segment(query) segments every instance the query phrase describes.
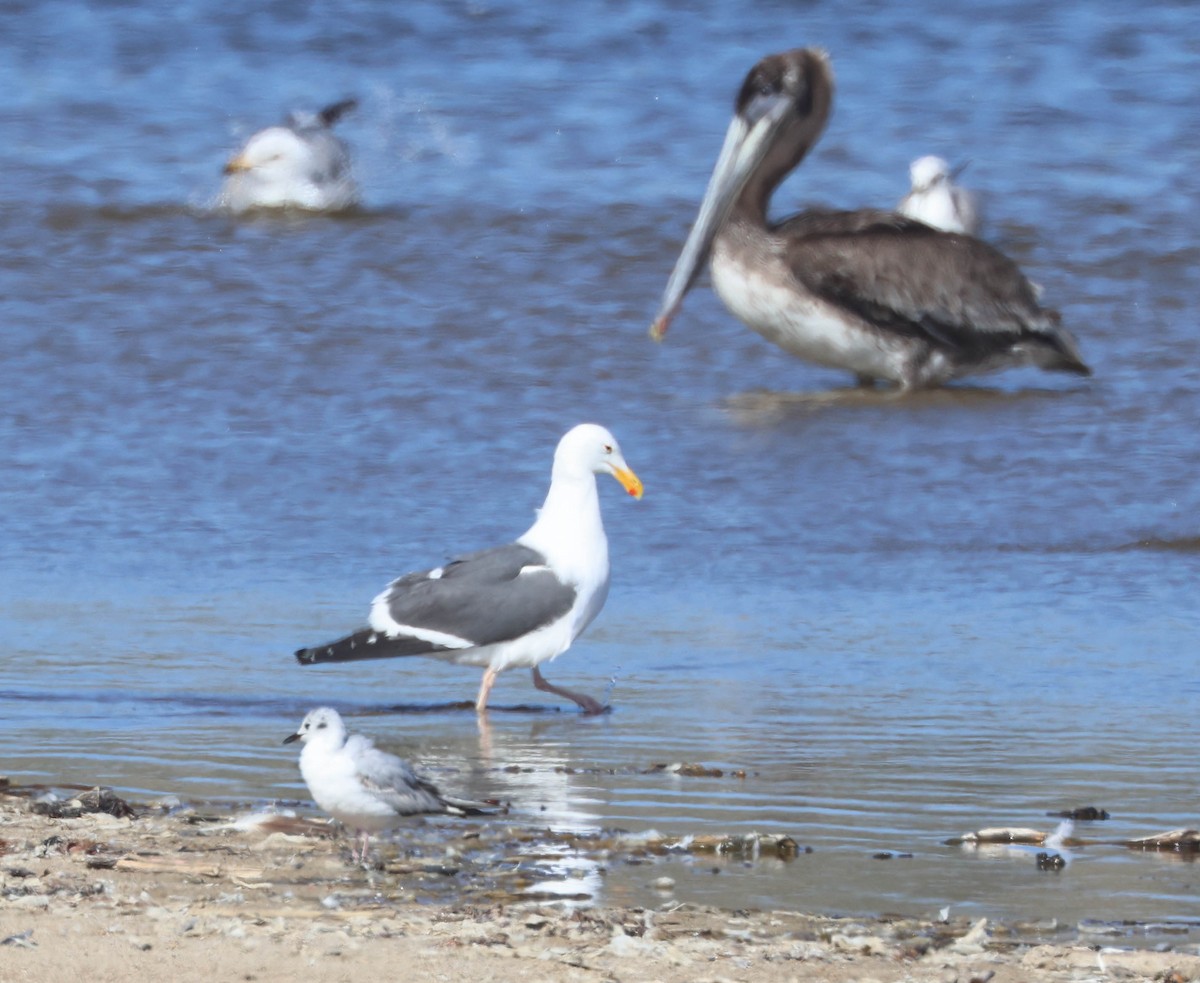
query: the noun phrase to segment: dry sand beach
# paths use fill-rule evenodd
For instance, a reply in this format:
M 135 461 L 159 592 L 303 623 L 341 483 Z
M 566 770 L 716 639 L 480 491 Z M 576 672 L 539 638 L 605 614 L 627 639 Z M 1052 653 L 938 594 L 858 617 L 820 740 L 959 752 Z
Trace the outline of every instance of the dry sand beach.
M 26 789 L 9 787 L 0 792 L 0 981 L 246 980 L 260 983 L 389 979 L 636 980 L 985 981 L 1146 979 L 1174 983 L 1200 978 L 1200 955 L 1182 951 L 1106 948 L 1061 936 L 1048 944 L 1035 927 L 968 919 L 848 918 L 787 911 L 727 911 L 675 903 L 667 897 L 656 907 L 594 907 L 548 896 L 535 889 L 539 858 L 560 855 L 565 846 L 609 865 L 653 855 L 655 843 L 623 843 L 604 837 L 566 842 L 551 832 L 492 823 L 418 824 L 375 846 L 370 870 L 347 863 L 348 840 L 326 822 L 295 816 L 237 816 L 182 806 L 133 805 L 99 790 L 46 806 Z M 790 839 L 761 837 L 760 849 L 788 850 Z M 701 842 L 693 850 L 715 849 L 721 844 Z

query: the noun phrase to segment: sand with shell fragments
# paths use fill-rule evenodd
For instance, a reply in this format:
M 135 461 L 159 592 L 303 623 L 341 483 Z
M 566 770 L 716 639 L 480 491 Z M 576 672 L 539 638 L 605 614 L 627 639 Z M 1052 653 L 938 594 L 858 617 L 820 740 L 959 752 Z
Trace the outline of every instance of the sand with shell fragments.
M 1181 952 L 1106 950 L 1086 946 L 1022 944 L 1006 926 L 964 920 L 850 919 L 781 911 L 736 912 L 665 902 L 656 908 L 570 907 L 527 895 L 503 853 L 527 848 L 537 833 L 483 825 L 458 827 L 434 859 L 383 850 L 372 869 L 351 866 L 327 824 L 287 817 L 249 824 L 226 816 L 144 809 L 119 817 L 101 811 L 56 817 L 37 813 L 29 797 L 0 795 L 0 981 L 287 981 L 440 980 L 717 981 L 981 981 L 1200 980 L 1200 956 Z M 474 851 L 493 860 L 468 860 Z

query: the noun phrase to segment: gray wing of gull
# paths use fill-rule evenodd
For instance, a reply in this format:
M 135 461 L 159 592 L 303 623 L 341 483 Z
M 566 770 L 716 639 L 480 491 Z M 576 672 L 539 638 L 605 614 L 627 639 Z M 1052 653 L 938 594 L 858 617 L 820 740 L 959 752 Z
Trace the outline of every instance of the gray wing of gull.
M 386 605 L 395 623 L 437 631 L 471 641 L 476 647 L 515 639 L 553 622 L 570 611 L 576 597 L 575 589 L 559 581 L 540 553 L 517 543 L 465 555 L 446 564 L 437 578 L 429 576 L 433 571 L 411 574 L 393 581 L 386 593 Z
M 371 740 L 361 735 L 353 735 L 346 741 L 345 750 L 353 759 L 357 774 L 365 789 L 375 797 L 389 806 L 399 815 L 408 815 L 446 811 L 448 806 L 434 785 L 415 772 L 408 762 L 394 755 L 376 748 Z
M 462 556 L 435 570 L 412 573 L 393 581 L 385 592 L 385 603 L 395 623 L 435 631 L 470 641 L 476 647 L 513 640 L 554 622 L 572 609 L 577 593 L 545 566 L 545 558 L 536 551 L 516 543 Z M 301 664 L 419 655 L 448 651 L 449 647 L 401 634 L 392 637 L 366 627 L 331 643 L 298 650 L 294 655 Z
M 310 177 L 318 184 L 333 182 L 348 177 L 351 165 L 348 151 L 345 144 L 332 132 L 332 126 L 344 115 L 357 107 L 357 99 L 347 99 L 327 106 L 316 113 L 298 111 L 290 114 L 285 123 L 294 133 L 308 144 L 313 153 L 314 172 Z
M 979 195 L 975 192 L 965 188 L 954 186 L 951 190 L 951 195 L 957 216 L 960 222 L 966 230 L 968 234 L 975 235 L 980 228 L 982 215 Z

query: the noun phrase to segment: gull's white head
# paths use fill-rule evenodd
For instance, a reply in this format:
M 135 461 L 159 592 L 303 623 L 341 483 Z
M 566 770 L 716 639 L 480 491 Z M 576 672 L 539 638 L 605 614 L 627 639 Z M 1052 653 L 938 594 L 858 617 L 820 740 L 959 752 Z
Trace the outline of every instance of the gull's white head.
M 554 476 L 576 478 L 592 474 L 608 474 L 616 478 L 631 496 L 640 499 L 643 492 L 642 482 L 628 465 L 614 436 L 604 427 L 594 424 L 580 424 L 569 431 L 561 438 L 555 453 L 553 471 Z
M 948 163 L 942 158 L 930 155 L 915 159 L 910 166 L 910 176 L 913 192 L 925 191 L 946 180 L 950 177 L 950 169 Z
M 282 126 L 272 126 L 256 133 L 250 138 L 239 153 L 229 160 L 225 167 L 226 175 L 252 173 L 261 180 L 273 182 L 287 182 L 308 180 L 314 168 L 314 154 L 312 145 L 293 129 Z
M 348 99 L 326 107 L 317 113 L 293 113 L 287 124 L 268 127 L 253 134 L 223 168 L 226 178 L 216 205 L 238 212 L 257 207 L 274 208 L 289 207 L 313 210 L 338 210 L 351 207 L 358 202 L 358 188 L 352 176 L 349 154 L 345 146 L 330 130 L 338 119 L 357 105 L 354 99 Z
M 312 710 L 306 715 L 297 732 L 284 739 L 284 744 L 300 741 L 306 743 L 316 740 L 329 742 L 339 746 L 345 741 L 346 731 L 344 723 L 338 712 L 330 707 L 321 707 Z

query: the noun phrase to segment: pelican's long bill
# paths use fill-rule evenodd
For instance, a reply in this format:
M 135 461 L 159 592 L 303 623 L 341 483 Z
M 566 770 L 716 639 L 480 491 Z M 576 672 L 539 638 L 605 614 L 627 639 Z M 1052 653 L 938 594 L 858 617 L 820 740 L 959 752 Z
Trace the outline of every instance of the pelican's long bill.
M 713 241 L 735 202 L 774 144 L 777 131 L 787 118 L 794 105 L 785 93 L 755 94 L 748 108 L 749 123 L 740 112 L 731 120 L 722 148 L 710 179 L 696 219 L 667 284 L 658 313 L 650 329 L 650 336 L 661 342 L 669 325 L 708 257 Z

